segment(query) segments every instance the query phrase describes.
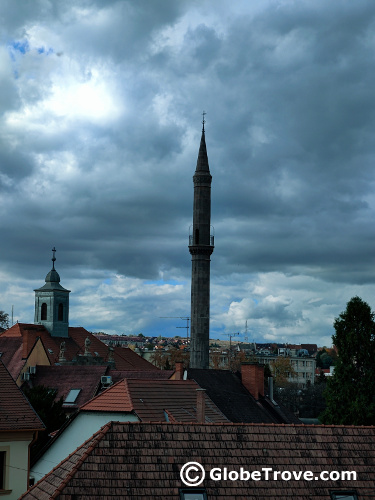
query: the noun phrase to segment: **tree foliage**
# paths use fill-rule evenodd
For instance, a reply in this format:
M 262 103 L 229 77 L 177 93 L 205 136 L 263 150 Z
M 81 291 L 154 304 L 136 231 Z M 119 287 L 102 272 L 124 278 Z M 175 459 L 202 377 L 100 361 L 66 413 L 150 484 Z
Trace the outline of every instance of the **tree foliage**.
M 66 415 L 62 408 L 63 402 L 62 398 L 56 401 L 57 389 L 52 389 L 41 385 L 31 388 L 25 385 L 22 388 L 25 395 L 36 412 L 45 425 L 47 430 L 40 434 L 37 441 L 32 450 L 33 456 L 45 445 L 49 438 L 50 433 L 59 429 L 66 422 Z
M 3 311 L 0 311 L 0 331 L 3 331 L 9 328 L 9 315 Z
M 278 357 L 272 365 L 271 364 L 274 378 L 275 386 L 278 387 L 285 387 L 289 382 L 289 378 L 295 376 L 296 374 L 294 369 L 289 358 L 283 357 Z
M 289 383 L 288 385 L 282 388 L 276 388 L 276 396 L 278 401 L 279 401 L 291 411 L 301 418 L 317 418 L 319 415 L 326 407 L 325 400 L 323 394 L 325 388 L 325 384 L 320 384 L 314 385 L 308 382 L 305 387 L 301 388 L 298 383 Z
M 375 354 L 375 329 L 374 314 L 368 304 L 358 297 L 354 297 L 348 302 L 346 310 L 334 321 L 335 333 L 332 338 L 338 352 L 338 357 L 335 367 L 334 375 L 327 380 L 327 387 L 325 393 L 327 407 L 320 419 L 326 424 L 361 425 L 375 425 L 375 372 L 374 368 Z

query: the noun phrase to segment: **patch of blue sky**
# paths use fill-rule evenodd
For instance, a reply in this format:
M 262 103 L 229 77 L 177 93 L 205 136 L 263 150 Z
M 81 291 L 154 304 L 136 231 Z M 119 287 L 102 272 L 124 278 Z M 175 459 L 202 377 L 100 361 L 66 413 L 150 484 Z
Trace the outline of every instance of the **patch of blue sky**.
M 110 278 L 108 278 L 104 280 L 103 283 L 109 285 L 113 284 L 112 283 L 112 279 Z
M 30 49 L 29 42 L 26 40 L 21 40 L 17 41 L 15 39 L 10 45 L 14 50 L 20 52 L 22 55 L 31 50 Z
M 45 47 L 39 47 L 38 49 L 37 47 L 37 52 L 42 55 L 43 54 L 48 56 L 49 55 L 55 52 L 53 50 L 52 48 L 48 48 L 48 49 Z
M 156 285 L 160 286 L 167 285 L 174 285 L 174 286 L 178 285 L 182 285 L 185 283 L 180 281 L 171 279 L 172 280 L 148 280 L 143 283 L 146 285 Z

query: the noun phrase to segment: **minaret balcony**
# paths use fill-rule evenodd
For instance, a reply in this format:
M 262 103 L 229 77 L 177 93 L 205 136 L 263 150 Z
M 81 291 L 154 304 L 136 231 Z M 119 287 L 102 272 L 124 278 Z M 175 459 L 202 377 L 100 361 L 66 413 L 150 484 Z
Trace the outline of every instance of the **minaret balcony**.
M 214 247 L 214 235 L 210 235 L 210 241 L 209 245 L 205 245 L 199 242 L 194 241 L 194 235 L 189 235 L 189 247 L 194 246 L 209 246 Z

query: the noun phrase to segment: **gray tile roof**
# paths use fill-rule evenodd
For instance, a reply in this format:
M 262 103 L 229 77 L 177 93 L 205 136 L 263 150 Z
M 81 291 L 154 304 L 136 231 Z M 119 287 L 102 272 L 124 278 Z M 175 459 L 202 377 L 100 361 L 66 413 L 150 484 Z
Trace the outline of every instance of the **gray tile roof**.
M 80 499 L 101 500 L 110 500 L 127 498 L 141 500 L 178 500 L 179 488 L 184 487 L 179 473 L 184 464 L 191 461 L 200 462 L 206 471 L 206 477 L 201 486 L 206 489 L 208 499 L 243 500 L 259 499 L 267 500 L 293 497 L 298 500 L 321 500 L 330 498 L 329 492 L 333 490 L 355 490 L 360 500 L 375 499 L 375 427 L 282 425 L 268 424 L 182 424 L 160 423 L 128 423 L 110 422 L 47 475 L 21 498 L 25 500 L 58 498 L 62 500 Z M 237 471 L 242 467 L 250 471 L 260 471 L 264 468 L 270 468 L 274 471 L 312 471 L 314 480 L 265 480 L 263 475 L 261 480 L 239 481 L 222 480 L 215 481 L 208 476 L 212 467 Z M 357 480 L 322 480 L 317 476 L 323 471 L 356 471 Z

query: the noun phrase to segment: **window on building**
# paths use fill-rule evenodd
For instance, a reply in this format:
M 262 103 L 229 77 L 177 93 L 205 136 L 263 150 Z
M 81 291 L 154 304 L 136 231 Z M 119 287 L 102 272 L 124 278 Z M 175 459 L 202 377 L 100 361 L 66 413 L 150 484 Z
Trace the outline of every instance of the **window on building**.
M 355 491 L 333 491 L 335 492 L 330 492 L 331 498 L 333 500 L 359 500 Z
M 65 399 L 64 403 L 70 404 L 74 404 L 78 396 L 81 391 L 81 389 L 71 389 L 66 398 Z
M 60 303 L 58 307 L 58 321 L 63 321 L 63 318 L 64 308 L 62 303 Z
M 199 488 L 182 488 L 184 489 L 180 489 L 180 500 L 207 500 L 207 495 L 205 489 Z
M 41 308 L 41 318 L 42 322 L 43 320 L 47 320 L 47 305 L 46 303 L 42 303 Z
M 199 229 L 195 229 L 195 244 L 198 245 L 199 243 Z
M 6 452 L 4 451 L 0 451 L 0 490 L 5 490 L 6 488 Z

